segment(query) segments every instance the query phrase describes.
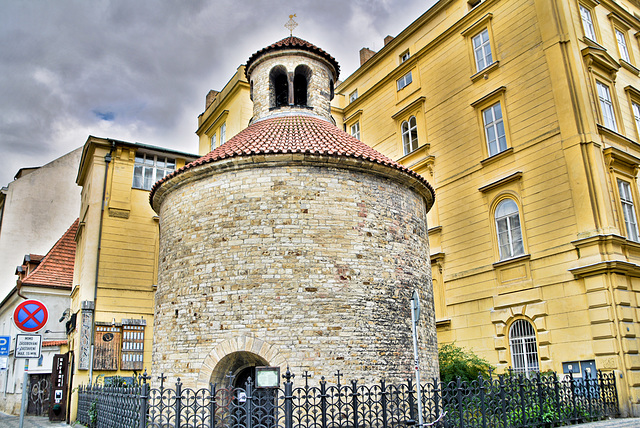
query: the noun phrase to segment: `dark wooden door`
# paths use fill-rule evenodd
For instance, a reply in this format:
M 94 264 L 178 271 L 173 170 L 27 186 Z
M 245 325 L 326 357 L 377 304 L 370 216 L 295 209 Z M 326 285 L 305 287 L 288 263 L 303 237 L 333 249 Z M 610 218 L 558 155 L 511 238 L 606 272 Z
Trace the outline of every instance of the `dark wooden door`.
M 27 414 L 31 415 L 42 416 L 48 415 L 50 395 L 50 385 L 51 373 L 45 374 L 33 374 L 29 375 L 29 394 L 28 399 Z

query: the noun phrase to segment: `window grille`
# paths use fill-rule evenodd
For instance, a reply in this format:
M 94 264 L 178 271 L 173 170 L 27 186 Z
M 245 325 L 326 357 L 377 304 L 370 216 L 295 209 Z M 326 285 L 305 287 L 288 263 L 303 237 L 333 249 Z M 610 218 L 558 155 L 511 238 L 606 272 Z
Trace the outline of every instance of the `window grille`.
M 144 335 L 145 326 L 133 325 L 123 325 L 122 354 L 122 370 L 143 370 Z
M 351 125 L 350 129 L 351 131 L 351 135 L 356 138 L 359 139 L 360 139 L 360 129 L 359 122 L 354 123 L 356 124 Z
M 579 6 L 581 16 L 583 29 L 586 37 L 594 41 L 596 41 L 595 29 L 593 23 L 591 12 L 589 9 L 582 5 Z
M 596 82 L 599 100 L 602 113 L 603 123 L 606 127 L 612 130 L 617 131 L 617 127 L 610 90 L 608 86 L 600 82 Z
M 411 71 L 410 71 L 399 79 L 397 81 L 397 89 L 398 91 L 409 85 L 412 81 L 412 75 Z
M 632 106 L 633 114 L 636 126 L 639 135 L 640 137 L 640 105 L 634 102 L 632 102 Z
M 473 46 L 477 69 L 477 71 L 480 71 L 492 64 L 493 62 L 490 43 L 488 31 L 485 27 L 485 29 L 475 36 L 472 39 Z
M 226 141 L 226 122 L 222 124 L 220 130 L 220 145 L 223 145 Z
M 401 126 L 402 132 L 402 136 L 404 152 L 405 155 L 410 153 L 418 148 L 418 144 L 417 123 L 415 116 L 411 116 L 408 121 L 404 121 Z
M 537 346 L 535 331 L 531 323 L 523 319 L 519 319 L 514 322 L 510 328 L 509 332 L 509 336 L 513 370 L 518 373 L 528 374 L 534 372 L 538 372 L 539 368 Z
M 615 31 L 619 51 L 621 59 L 625 60 L 626 62 L 630 63 L 630 57 L 629 52 L 627 46 L 626 39 L 624 33 L 617 29 Z
M 213 151 L 216 147 L 216 142 L 217 134 L 213 134 L 211 137 L 211 141 L 210 150 Z
M 488 148 L 488 152 L 490 157 L 495 155 L 507 149 L 506 135 L 500 101 L 490 107 L 482 111 L 485 132 Z
M 627 238 L 633 241 L 639 241 L 639 236 L 638 227 L 635 213 L 635 209 L 629 183 L 622 180 L 618 180 L 618 185 L 625 224 L 627 234 Z
M 133 183 L 132 187 L 146 190 L 150 190 L 154 183 L 163 178 L 175 170 L 175 160 L 170 158 L 142 153 L 143 154 L 136 154 L 134 168 Z
M 518 256 L 524 254 L 524 249 L 519 216 L 518 205 L 511 199 L 505 199 L 496 206 L 495 217 L 500 257 L 501 260 Z

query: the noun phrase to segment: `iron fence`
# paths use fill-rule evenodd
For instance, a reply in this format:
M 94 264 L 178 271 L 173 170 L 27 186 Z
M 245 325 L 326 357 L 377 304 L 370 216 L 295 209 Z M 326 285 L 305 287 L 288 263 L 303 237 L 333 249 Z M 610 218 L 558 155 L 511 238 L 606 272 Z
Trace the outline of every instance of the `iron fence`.
M 99 428 L 169 428 L 391 428 L 417 425 L 417 396 L 412 380 L 396 386 L 383 381 L 375 385 L 361 385 L 356 380 L 341 385 L 339 375 L 337 384 L 330 385 L 323 376 L 317 386 L 310 386 L 305 372 L 305 386 L 294 387 L 293 376 L 287 369 L 282 387 L 274 389 L 255 388 L 249 379 L 244 388 L 218 387 L 214 384 L 202 389 L 183 388 L 179 378 L 173 388 L 165 388 L 162 375 L 159 388 L 150 388 L 147 375 L 140 376 L 137 385 L 125 387 L 101 386 L 84 386 L 79 388 L 78 421 L 87 426 Z M 480 377 L 472 382 L 455 381 L 445 385 L 436 379 L 424 385 L 421 398 L 425 426 L 444 428 L 485 428 L 552 427 L 618 416 L 618 401 L 614 373 L 598 373 L 597 379 L 576 379 L 570 374 L 561 378 L 555 373 L 526 377 L 522 375 L 501 375 L 487 379 Z

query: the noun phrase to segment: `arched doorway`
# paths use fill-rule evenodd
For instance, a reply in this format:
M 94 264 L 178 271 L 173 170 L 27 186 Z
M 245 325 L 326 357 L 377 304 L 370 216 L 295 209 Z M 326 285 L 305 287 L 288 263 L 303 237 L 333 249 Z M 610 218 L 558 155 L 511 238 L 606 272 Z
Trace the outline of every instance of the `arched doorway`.
M 256 372 L 255 367 L 268 366 L 268 361 L 256 354 L 245 351 L 237 351 L 226 355 L 217 364 L 211 374 L 210 382 L 216 384 L 218 409 L 217 420 L 221 425 L 232 425 L 245 426 L 250 419 L 252 426 L 261 426 L 266 428 L 275 427 L 275 413 L 277 392 L 271 389 L 254 389 Z M 251 415 L 247 414 L 246 400 L 251 400 Z M 251 378 L 251 392 L 246 385 Z
M 223 357 L 217 364 L 212 372 L 210 382 L 218 385 L 224 387 L 232 386 L 236 388 L 244 388 L 248 378 L 255 379 L 255 366 L 269 366 L 268 361 L 256 354 L 245 351 L 239 351 L 233 352 Z

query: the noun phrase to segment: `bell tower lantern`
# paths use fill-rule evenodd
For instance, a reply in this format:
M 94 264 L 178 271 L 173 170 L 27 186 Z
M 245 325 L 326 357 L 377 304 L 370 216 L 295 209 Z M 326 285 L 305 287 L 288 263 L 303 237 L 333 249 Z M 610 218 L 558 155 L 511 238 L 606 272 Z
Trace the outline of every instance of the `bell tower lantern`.
M 251 56 L 247 62 L 245 69 L 246 76 L 250 84 L 251 91 L 250 95 L 254 105 L 252 123 L 269 117 L 291 115 L 312 115 L 333 122 L 330 111 L 330 103 L 334 95 L 334 87 L 339 75 L 339 65 L 333 57 L 321 49 L 306 41 L 296 37 L 290 36 L 262 49 Z

